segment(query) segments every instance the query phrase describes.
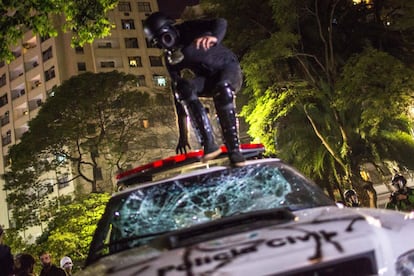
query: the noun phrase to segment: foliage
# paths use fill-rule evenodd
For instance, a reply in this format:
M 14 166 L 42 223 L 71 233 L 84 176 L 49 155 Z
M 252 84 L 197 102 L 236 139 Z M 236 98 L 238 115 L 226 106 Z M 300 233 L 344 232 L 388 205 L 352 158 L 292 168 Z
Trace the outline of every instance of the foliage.
M 245 75 L 246 93 L 250 99 L 242 114 L 250 124 L 249 134 L 264 143 L 268 150 L 293 164 L 312 178 L 320 181 L 322 186 L 328 190 L 353 186 L 363 194 L 366 183 L 360 176 L 360 166 L 366 162 L 371 162 L 379 166 L 388 159 L 412 169 L 413 139 L 411 132 L 412 116 L 409 112 L 412 101 L 413 73 L 411 69 L 413 58 L 412 49 L 414 21 L 411 16 L 414 6 L 414 1 L 362 1 L 358 4 L 348 1 L 335 0 L 279 1 L 274 0 L 262 1 L 259 6 L 255 0 L 234 1 L 204 0 L 203 4 L 210 14 L 224 17 L 230 22 L 226 41 L 239 55 Z M 399 151 L 408 154 L 395 154 Z
M 70 256 L 76 267 L 81 267 L 88 253 L 89 245 L 91 241 L 98 222 L 102 215 L 109 199 L 110 195 L 106 193 L 93 193 L 88 195 L 80 196 L 75 199 L 69 204 L 61 205 L 57 210 L 53 212 L 53 218 L 48 224 L 48 226 L 41 237 L 36 241 L 37 247 L 50 252 L 56 259 L 65 256 Z M 62 198 L 63 202 L 68 199 Z
M 0 2 L 0 60 L 6 60 L 11 61 L 14 57 L 9 47 L 19 42 L 25 32 L 29 29 L 44 37 L 49 36 L 56 36 L 60 30 L 67 31 L 71 31 L 73 35 L 72 41 L 73 45 L 82 45 L 88 42 L 92 42 L 94 38 L 107 36 L 113 27 L 106 14 L 110 10 L 114 9 L 119 1 L 115 0 L 85 0 L 79 1 L 73 0 L 69 1 L 55 0 L 43 0 L 41 1 L 29 0 L 22 1 L 14 0 Z M 65 18 L 65 24 L 58 22 Z
M 30 248 L 30 246 L 25 240 L 19 233 L 20 232 L 16 229 L 10 228 L 6 230 L 5 229 L 5 233 L 4 244 L 8 245 L 11 249 L 11 251 L 13 255 L 17 254 L 21 252 L 27 252 L 28 248 Z
M 29 129 L 21 138 L 20 143 L 12 146 L 9 152 L 11 163 L 10 171 L 5 174 L 6 182 L 5 187 L 8 191 L 8 202 L 14 206 L 13 215 L 18 227 L 26 227 L 48 218 L 39 211 L 40 206 L 47 206 L 53 189 L 59 189 L 56 184 L 56 179 L 61 179 L 70 169 L 73 179 L 66 179 L 67 182 L 77 179 L 89 184 L 91 192 L 110 191 L 114 188 L 113 177 L 115 173 L 139 162 L 148 161 L 146 158 L 156 150 L 165 149 L 173 150 L 170 142 L 175 136 L 175 120 L 168 101 L 162 96 L 151 97 L 146 93 L 140 91 L 135 82 L 135 76 L 114 71 L 106 73 L 85 73 L 68 80 L 55 89 L 54 96 L 49 98 L 40 110 L 37 116 L 29 122 Z M 159 123 L 169 127 L 161 135 L 156 127 L 145 128 L 141 122 L 145 119 L 151 119 L 151 124 Z M 99 181 L 96 172 L 101 169 L 103 179 Z M 35 220 L 29 220 L 34 216 Z

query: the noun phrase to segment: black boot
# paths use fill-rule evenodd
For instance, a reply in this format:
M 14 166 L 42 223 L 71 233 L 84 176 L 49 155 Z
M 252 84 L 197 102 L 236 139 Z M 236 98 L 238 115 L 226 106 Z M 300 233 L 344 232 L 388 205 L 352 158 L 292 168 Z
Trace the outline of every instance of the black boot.
M 219 146 L 215 142 L 213 131 L 209 118 L 206 111 L 204 107 L 199 100 L 193 100 L 186 103 L 187 108 L 192 121 L 195 125 L 199 132 L 202 138 L 202 145 L 204 149 L 204 155 L 202 159 L 203 162 L 214 159 L 221 154 L 221 150 Z
M 231 104 L 224 107 L 220 107 L 216 108 L 223 134 L 223 136 L 228 152 L 229 158 L 232 164 L 237 167 L 245 165 L 245 159 L 240 151 L 240 147 L 238 133 L 238 127 L 236 115 L 234 107 L 235 105 Z

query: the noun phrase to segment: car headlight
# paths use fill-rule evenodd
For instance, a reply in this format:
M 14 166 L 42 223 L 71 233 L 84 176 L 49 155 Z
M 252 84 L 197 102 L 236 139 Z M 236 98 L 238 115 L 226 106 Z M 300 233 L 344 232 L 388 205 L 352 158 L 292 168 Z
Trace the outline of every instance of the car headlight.
M 396 274 L 401 276 L 412 275 L 414 274 L 414 250 L 411 250 L 398 257 L 396 264 Z

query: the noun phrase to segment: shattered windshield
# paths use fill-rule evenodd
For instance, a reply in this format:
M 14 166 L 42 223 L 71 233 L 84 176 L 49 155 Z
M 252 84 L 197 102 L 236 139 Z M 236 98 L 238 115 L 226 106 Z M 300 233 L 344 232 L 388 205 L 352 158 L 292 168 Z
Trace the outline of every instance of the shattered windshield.
M 125 246 L 115 246 L 121 241 L 128 240 L 128 248 L 138 246 L 148 241 L 148 238 L 154 238 L 152 234 L 160 234 L 179 229 L 190 227 L 194 225 L 230 216 L 254 211 L 278 208 L 287 208 L 292 211 L 302 209 L 333 204 L 330 200 L 313 184 L 289 167 L 277 162 L 271 163 L 267 162 L 238 168 L 224 168 L 193 176 L 174 180 L 140 188 L 120 195 L 112 199 L 99 225 L 93 242 L 94 254 L 104 255 L 125 249 Z

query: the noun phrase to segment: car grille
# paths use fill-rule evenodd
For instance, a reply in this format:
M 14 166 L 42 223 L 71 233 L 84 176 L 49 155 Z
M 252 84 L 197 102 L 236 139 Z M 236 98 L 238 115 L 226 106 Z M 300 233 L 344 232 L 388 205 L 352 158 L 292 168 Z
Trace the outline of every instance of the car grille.
M 292 271 L 285 272 L 282 274 L 276 274 L 278 275 L 301 276 L 320 276 L 333 275 L 337 276 L 346 275 L 360 276 L 373 275 L 377 275 L 377 267 L 375 259 L 375 255 L 373 251 L 361 254 L 350 257 L 337 260 L 330 262 L 317 264 L 303 269 Z

